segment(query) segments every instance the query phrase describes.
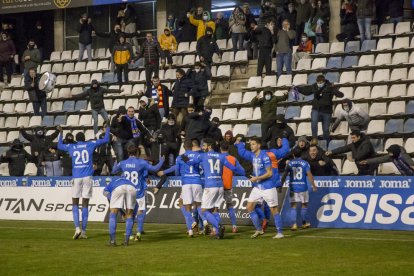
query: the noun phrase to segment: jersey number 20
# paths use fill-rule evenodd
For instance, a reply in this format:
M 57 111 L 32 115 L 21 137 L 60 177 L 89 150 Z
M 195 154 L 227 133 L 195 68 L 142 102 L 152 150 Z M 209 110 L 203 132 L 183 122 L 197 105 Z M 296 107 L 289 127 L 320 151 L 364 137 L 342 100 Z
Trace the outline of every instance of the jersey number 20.
M 78 165 L 87 164 L 89 161 L 89 154 L 87 150 L 84 150 L 80 151 L 75 151 L 74 154 L 75 160 L 75 164 Z

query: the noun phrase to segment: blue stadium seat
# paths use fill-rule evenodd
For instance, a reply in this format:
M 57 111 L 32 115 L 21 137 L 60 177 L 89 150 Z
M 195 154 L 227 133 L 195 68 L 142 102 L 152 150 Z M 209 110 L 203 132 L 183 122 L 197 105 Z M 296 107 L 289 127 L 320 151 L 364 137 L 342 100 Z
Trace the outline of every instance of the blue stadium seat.
M 318 142 L 318 146 L 324 150 L 325 152 L 327 149 L 327 141 L 325 140 L 319 140 Z
M 285 107 L 279 106 L 277 108 L 276 114 L 284 114 L 286 110 Z
M 331 82 L 332 83 L 338 83 L 340 78 L 339 72 L 328 72 L 325 76 L 325 78 Z
M 75 109 L 76 111 L 80 111 L 82 109 L 86 109 L 87 107 L 87 101 L 85 100 L 80 100 L 76 102 Z
M 341 68 L 342 60 L 342 58 L 340 57 L 330 57 L 327 63 L 327 66 L 325 66 L 329 69 L 336 68 Z
M 397 133 L 401 133 L 403 132 L 404 124 L 404 120 L 402 119 L 392 119 L 388 120 L 385 126 L 385 130 L 384 133 L 389 134 Z
M 316 81 L 317 76 L 321 74 L 319 73 L 311 73 L 313 74 L 309 74 L 308 77 L 308 85 L 311 85 L 315 83 Z
M 403 133 L 413 133 L 414 131 L 414 119 L 410 118 L 412 119 L 409 119 L 405 122 L 404 127 Z
M 60 116 L 56 116 L 54 122 L 54 124 L 55 126 L 64 125 L 66 124 L 66 116 L 64 115 L 58 115 Z
M 291 119 L 295 117 L 299 117 L 300 116 L 300 112 L 301 110 L 300 106 L 290 106 L 286 109 L 285 118 L 287 119 Z
M 411 102 L 410 100 L 406 106 L 406 114 L 414 114 L 414 102 L 412 99 Z
M 383 139 L 370 139 L 370 141 L 374 148 L 376 152 L 382 152 L 384 150 L 384 146 Z
M 54 120 L 54 116 L 48 115 L 46 117 L 45 115 L 42 119 L 42 126 L 48 127 L 52 127 L 53 125 Z
M 66 101 L 63 103 L 63 107 L 62 110 L 66 112 L 74 111 L 75 105 L 75 101 Z
M 115 83 L 117 81 L 115 77 L 115 74 L 111 72 L 108 72 L 103 75 L 102 80 L 101 82 L 104 83 L 110 83 L 108 84 Z
M 261 124 L 251 124 L 249 127 L 247 134 L 247 137 L 251 137 L 255 136 L 260 137 L 261 135 Z
M 329 142 L 328 150 L 330 151 L 337 148 L 344 146 L 346 144 L 345 140 L 333 140 Z
M 353 66 L 357 66 L 358 64 L 359 59 L 358 56 L 346 56 L 342 64 L 342 68 L 349 68 Z
M 347 42 L 347 43 L 345 47 L 345 52 L 347 53 L 352 52 L 356 52 L 360 51 L 360 41 L 351 41 Z
M 376 40 L 364 40 L 361 49 L 362 52 L 373 50 L 376 50 Z

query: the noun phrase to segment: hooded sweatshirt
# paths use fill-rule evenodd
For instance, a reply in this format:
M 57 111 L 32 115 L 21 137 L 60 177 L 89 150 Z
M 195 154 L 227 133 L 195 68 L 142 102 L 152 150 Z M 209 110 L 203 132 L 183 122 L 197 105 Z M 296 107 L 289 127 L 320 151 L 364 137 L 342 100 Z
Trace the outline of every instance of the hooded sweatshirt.
M 1 162 L 7 162 L 10 176 L 23 176 L 27 161 L 28 162 L 33 161 L 33 157 L 24 150 L 23 145 L 21 141 L 17 139 L 15 139 L 12 143 L 12 145 L 10 149 L 6 152 L 6 156 L 1 158 Z
M 91 109 L 98 111 L 105 107 L 104 104 L 104 95 L 107 93 L 119 93 L 120 91 L 121 90 L 113 89 L 108 89 L 101 87 L 98 81 L 96 80 L 92 80 L 91 85 L 91 87 L 83 92 L 77 95 L 76 94 L 76 98 L 89 98 L 91 106 Z M 97 85 L 97 87 L 93 88 L 94 85 Z
M 192 16 L 191 14 L 189 19 L 191 24 L 197 27 L 197 40 L 198 40 L 206 34 L 206 28 L 209 27 L 212 29 L 212 30 L 214 34 L 215 28 L 216 26 L 214 21 L 211 21 L 211 17 L 209 12 L 208 11 L 204 11 L 206 12 L 203 12 L 203 17 L 206 16 L 209 18 L 206 21 L 202 20 L 195 19 L 193 15 Z
M 339 112 L 335 121 L 332 127 L 332 132 L 334 132 L 339 125 L 341 121 L 345 119 L 348 123 L 348 125 L 351 130 L 351 131 L 356 130 L 365 131 L 367 130 L 370 119 L 369 115 L 359 107 L 358 106 L 353 104 L 351 100 L 347 99 L 344 99 L 343 102 L 345 102 L 349 105 L 349 110 L 344 110 L 342 106 L 342 108 Z
M 390 146 L 387 150 L 387 152 L 392 155 L 387 155 L 379 157 L 373 158 L 367 160 L 367 164 L 377 164 L 391 162 L 395 165 L 400 173 L 405 176 L 414 176 L 414 162 L 411 158 L 406 152 L 404 148 L 396 144 Z

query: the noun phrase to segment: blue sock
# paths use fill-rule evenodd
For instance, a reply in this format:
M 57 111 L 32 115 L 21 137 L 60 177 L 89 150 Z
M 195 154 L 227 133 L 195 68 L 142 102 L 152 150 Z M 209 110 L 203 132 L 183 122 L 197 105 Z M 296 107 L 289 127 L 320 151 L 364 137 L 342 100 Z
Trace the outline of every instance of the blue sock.
M 181 206 L 180 209 L 184 217 L 186 217 L 186 212 L 187 214 L 186 207 L 185 206 Z
M 117 214 L 111 213 L 110 212 L 109 225 L 109 232 L 111 241 L 115 241 L 116 234 L 117 220 L 116 222 Z
M 197 207 L 197 210 L 200 217 L 202 221 L 206 220 L 206 218 L 204 214 L 203 215 L 201 207 Z
M 192 211 L 192 216 L 193 222 L 198 222 L 198 212 L 197 208 L 193 208 Z
M 134 219 L 132 218 L 127 218 L 126 221 L 126 233 L 125 240 L 129 240 L 130 235 L 131 237 L 134 221 Z
M 262 209 L 262 205 L 256 205 L 255 207 L 255 211 L 258 217 L 259 221 L 262 221 L 264 218 L 264 213 Z
M 185 217 L 186 224 L 187 228 L 187 230 L 192 230 L 192 226 L 193 220 L 191 212 L 187 211 L 184 212 L 186 212 Z
M 265 201 L 264 206 L 264 214 L 265 218 L 269 221 L 271 216 L 271 212 L 269 207 L 267 203 Z
M 215 216 L 209 211 L 205 211 L 204 213 L 204 217 L 205 216 L 207 221 L 214 227 L 217 229 L 219 228 L 218 223 L 218 221 L 217 221 Z
M 230 219 L 232 225 L 235 226 L 237 225 L 237 222 L 235 212 L 233 207 L 229 207 L 231 208 L 228 208 L 228 211 Z
M 79 209 L 78 205 L 73 205 L 72 207 L 73 221 L 76 228 L 78 228 L 80 224 L 79 221 Z
M 295 208 L 291 208 L 290 213 L 290 217 L 291 223 L 292 225 L 297 223 L 297 209 Z
M 302 221 L 308 222 L 307 213 L 308 209 L 303 207 L 301 209 L 301 213 Z
M 280 215 L 281 214 L 275 214 L 274 216 L 276 231 L 277 229 L 277 233 L 282 233 L 282 219 Z
M 89 212 L 88 207 L 83 207 L 82 210 L 82 231 L 86 231 L 88 220 L 88 216 Z
M 133 218 L 137 218 L 138 208 L 139 208 L 138 204 L 135 204 L 135 206 L 133 212 Z
M 144 217 L 144 213 L 140 214 L 138 214 L 137 219 L 137 233 L 142 233 L 143 231 Z
M 262 228 L 260 223 L 259 218 L 256 212 L 254 211 L 252 212 L 249 213 L 249 214 L 254 226 L 255 227 L 257 231 L 262 231 Z
M 219 225 L 221 221 L 220 213 L 218 212 L 216 212 L 212 214 L 215 216 L 215 217 Z

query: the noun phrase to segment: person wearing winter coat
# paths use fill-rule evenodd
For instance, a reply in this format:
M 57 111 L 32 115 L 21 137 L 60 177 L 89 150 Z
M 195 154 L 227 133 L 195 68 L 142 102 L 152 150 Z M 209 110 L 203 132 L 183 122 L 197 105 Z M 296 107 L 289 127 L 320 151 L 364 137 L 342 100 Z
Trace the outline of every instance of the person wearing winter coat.
M 173 63 L 172 54 L 176 52 L 178 44 L 176 39 L 174 35 L 170 33 L 172 31 L 168 28 L 164 28 L 164 33 L 160 35 L 159 39 L 159 43 L 162 50 L 163 51 L 167 61 L 168 66 L 171 68 Z
M 294 146 L 296 142 L 295 133 L 292 128 L 288 125 L 287 124 L 285 118 L 283 114 L 277 114 L 276 117 L 274 125 L 270 127 L 270 128 L 267 132 L 265 139 L 265 141 L 269 148 L 274 148 L 276 145 L 276 139 L 283 136 L 287 138 L 289 142 L 289 146 L 292 147 Z
M 178 30 L 177 41 L 180 42 L 191 42 L 196 40 L 197 27 L 190 23 L 190 19 L 191 13 L 190 11 L 187 11 L 185 15 L 180 18 L 177 23 L 178 23 Z
M 126 41 L 126 37 L 122 34 L 121 34 L 118 41 L 115 45 L 113 51 L 113 59 L 115 66 L 117 74 L 117 79 L 119 84 L 126 83 L 128 83 L 129 63 L 132 62 L 134 57 L 132 45 L 127 42 Z M 122 74 L 124 77 L 124 81 L 123 83 Z
M 276 49 L 277 55 L 276 59 L 277 67 L 277 76 L 279 77 L 282 75 L 284 67 L 286 67 L 286 74 L 291 75 L 292 73 L 292 47 L 295 37 L 296 39 L 296 34 L 294 30 L 290 28 L 290 23 L 287 19 L 282 22 L 282 28 L 277 32 L 276 39 Z
M 92 35 L 94 31 L 94 27 L 91 23 L 91 18 L 88 17 L 86 13 L 82 14 L 78 25 L 79 41 L 79 54 L 78 61 L 82 61 L 84 52 L 86 49 L 88 57 L 88 61 L 92 61 Z
M 177 69 L 176 74 L 177 79 L 174 84 L 174 86 L 172 90 L 173 94 L 173 99 L 172 103 L 173 113 L 176 117 L 179 124 L 180 124 L 187 113 L 187 107 L 189 103 L 189 97 L 191 96 L 191 92 L 193 87 L 193 83 L 191 77 L 182 69 Z
M 61 155 L 59 151 L 57 151 L 57 146 L 55 145 L 51 147 L 46 151 L 41 153 L 39 157 L 39 161 L 41 165 L 45 168 L 45 174 L 47 177 L 58 176 L 62 176 L 62 170 Z
M 152 33 L 147 33 L 146 38 L 141 47 L 140 57 L 143 57 L 145 62 L 145 67 L 146 85 L 149 86 L 151 85 L 151 79 L 153 75 L 159 75 L 159 60 L 161 56 L 162 68 L 165 64 L 165 56 L 157 40 L 153 38 Z
M 200 62 L 204 63 L 207 66 L 211 67 L 213 60 L 213 54 L 216 53 L 220 58 L 222 53 L 213 37 L 213 31 L 214 30 L 209 27 L 207 27 L 206 32 L 206 34 L 199 39 L 198 39 L 196 47 L 196 52 L 197 54 L 200 58 Z
M 301 41 L 301 36 L 304 32 L 305 25 L 309 20 L 311 15 L 312 9 L 312 7 L 309 1 L 310 0 L 300 0 L 297 4 L 296 9 L 297 13 L 296 20 L 296 40 L 295 45 L 299 44 Z
M 163 121 L 167 119 L 170 113 L 169 101 L 169 97 L 172 96 L 172 93 L 168 87 L 163 84 L 161 84 L 159 76 L 156 75 L 152 77 L 151 86 L 147 86 L 147 89 L 145 95 L 148 98 L 153 100 L 155 104 L 157 104 L 159 112 Z
M 134 33 L 126 33 L 122 31 L 121 26 L 120 24 L 114 24 L 114 29 L 109 32 L 101 32 L 95 31 L 97 36 L 104 37 L 108 38 L 108 42 L 107 47 L 112 55 L 114 48 L 115 44 L 119 42 L 119 39 L 121 35 L 125 37 L 126 38 L 131 38 L 136 37 L 140 34 L 140 30 Z
M 13 69 L 14 57 L 16 53 L 16 49 L 13 41 L 11 40 L 6 32 L 2 32 L 1 34 L 0 43 L 0 73 L 1 71 L 0 78 L 0 82 L 4 82 L 4 79 L 3 68 L 5 69 L 7 77 L 7 83 L 10 84 L 13 71 Z
M 159 130 L 161 126 L 161 118 L 160 114 L 158 110 L 158 107 L 152 99 L 148 99 L 146 96 L 142 96 L 139 100 L 139 107 L 138 112 L 139 118 L 147 129 L 151 132 L 154 133 L 154 132 Z
M 63 171 L 62 176 L 72 176 L 72 159 L 68 152 L 62 151 L 60 151 L 61 159 L 61 164 Z M 72 133 L 68 133 L 65 135 L 65 139 L 63 140 L 63 144 L 73 144 L 75 143 L 73 134 Z
M 360 38 L 361 42 L 365 40 L 370 40 L 372 36 L 371 31 L 371 24 L 374 16 L 375 2 L 374 0 L 357 0 L 357 10 L 356 12 L 358 28 L 359 28 Z
M 340 13 L 341 33 L 336 36 L 338 40 L 338 41 L 345 42 L 354 40 L 355 38 L 359 33 L 357 21 L 356 12 L 357 8 L 354 2 L 349 0 L 344 0 L 344 1 L 341 7 Z
M 296 68 L 298 62 L 302 59 L 310 59 L 310 54 L 312 53 L 313 49 L 313 45 L 312 40 L 308 38 L 308 36 L 304 33 L 303 33 L 298 47 L 296 51 L 293 55 L 292 66 L 294 68 Z
M 158 141 L 161 145 L 161 155 L 166 157 L 169 162 L 168 163 L 170 167 L 174 165 L 177 157 L 178 157 L 181 144 L 181 139 L 180 130 L 178 126 L 174 114 L 170 114 L 167 119 L 167 123 L 162 125 L 158 137 Z
M 223 142 L 223 137 L 220 127 L 219 129 L 220 121 L 218 117 L 214 117 L 209 124 L 208 128 L 206 132 L 205 138 L 209 138 L 215 140 L 217 147 L 222 140 Z
M 311 145 L 305 158 L 302 158 L 309 163 L 311 171 L 314 176 L 338 176 L 339 174 L 338 169 L 334 162 L 330 158 L 325 155 L 325 152 L 319 150 L 318 146 L 314 145 Z
M 28 153 L 26 151 L 23 147 L 23 143 L 19 139 L 15 139 L 12 143 L 11 148 L 4 154 L 0 158 L 0 162 L 8 163 L 9 175 L 12 176 L 23 176 L 25 169 L 27 163 L 34 161 L 34 158 Z
M 316 37 L 316 39 L 315 44 L 322 43 L 328 41 L 329 29 L 330 13 L 329 4 L 323 3 L 323 1 L 321 0 L 317 0 L 316 5 L 312 3 L 312 12 L 311 16 L 312 20 L 312 26 L 313 26 Z
M 385 15 L 387 16 L 384 18 L 392 23 L 397 24 L 403 21 L 404 11 L 404 0 L 386 0 L 384 1 L 385 9 Z
M 216 28 L 214 36 L 216 40 L 227 39 L 228 39 L 229 29 L 229 23 L 227 19 L 225 18 L 224 17 L 224 13 L 220 12 L 218 12 L 215 20 Z
M 331 128 L 331 132 L 335 132 L 341 121 L 345 120 L 348 122 L 348 126 L 351 131 L 355 130 L 359 130 L 364 132 L 367 130 L 370 119 L 369 114 L 368 114 L 350 100 L 345 98 L 341 101 L 342 108 L 337 115 L 337 117 Z
M 94 153 L 94 160 L 96 157 L 95 165 L 96 163 L 96 168 L 94 174 L 95 175 L 102 175 L 102 171 L 105 164 L 106 165 L 109 172 L 111 172 L 114 164 L 114 161 L 112 156 L 111 145 L 113 141 L 113 135 L 111 134 L 109 139 L 109 143 L 104 144 L 99 147 L 97 147 Z M 105 135 L 106 128 L 102 128 L 102 132 L 99 136 L 99 139 L 103 139 Z
M 191 14 L 189 19 L 191 24 L 197 27 L 197 34 L 196 36 L 197 40 L 198 40 L 205 35 L 206 35 L 208 26 L 212 31 L 212 35 L 214 32 L 216 27 L 214 21 L 211 20 L 211 17 L 209 12 L 208 11 L 204 11 L 202 17 L 202 19 L 196 19 L 193 14 Z
M 210 123 L 211 109 L 207 107 L 205 111 L 195 112 L 190 113 L 189 112 L 187 121 L 185 125 L 185 141 L 190 140 L 197 139 L 201 141 L 206 137 L 206 133 L 210 125 Z
M 266 70 L 266 76 L 270 76 L 272 73 L 272 50 L 276 41 L 275 28 L 275 21 L 267 21 L 265 27 L 259 28 L 257 25 L 253 26 L 254 34 L 258 36 L 258 44 L 259 52 L 258 57 L 257 76 L 262 76 L 264 66 Z
M 45 116 L 47 113 L 47 100 L 46 93 L 42 90 L 39 89 L 39 87 L 40 75 L 37 74 L 35 68 L 30 68 L 27 75 L 25 76 L 24 83 L 24 87 L 27 92 L 28 92 L 29 100 L 32 102 L 34 114 L 36 116 Z
M 360 164 L 367 164 L 365 165 L 378 164 L 392 162 L 396 167 L 401 174 L 405 176 L 414 176 L 414 162 L 406 151 L 403 147 L 397 144 L 393 144 L 386 149 L 389 155 L 380 156 L 382 157 L 377 157 L 361 161 Z
M 239 50 L 243 50 L 243 47 L 244 37 L 247 31 L 245 25 L 246 21 L 246 17 L 244 13 L 241 8 L 237 6 L 238 7 L 235 7 L 229 19 L 229 27 L 230 29 L 234 53 L 235 53 Z
M 193 101 L 196 111 L 200 111 L 204 110 L 204 103 L 209 94 L 208 81 L 211 77 L 211 69 L 207 66 L 203 66 L 200 62 L 196 62 L 194 70 L 191 74 L 193 85 L 191 94 L 193 99 Z
M 34 39 L 30 39 L 27 46 L 27 49 L 23 52 L 21 60 L 24 66 L 24 73 L 25 77 L 27 76 L 30 69 L 34 68 L 36 71 L 41 62 L 41 56 L 40 52 L 36 47 L 36 45 Z

